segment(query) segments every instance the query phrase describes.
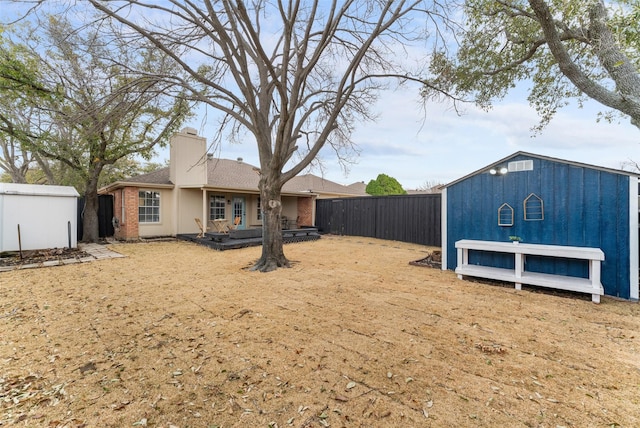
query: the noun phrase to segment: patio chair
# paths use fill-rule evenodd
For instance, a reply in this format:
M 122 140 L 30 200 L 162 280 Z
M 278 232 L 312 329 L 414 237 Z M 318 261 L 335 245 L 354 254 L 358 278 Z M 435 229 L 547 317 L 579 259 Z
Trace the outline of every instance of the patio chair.
M 206 230 L 203 225 L 200 219 L 201 218 L 194 218 L 195 221 L 200 231 L 196 237 L 197 238 L 202 238 L 206 232 Z
M 237 216 L 239 217 L 235 217 L 233 224 L 234 225 L 228 225 L 229 229 L 233 230 L 237 229 L 238 226 L 241 222 L 241 217 Z

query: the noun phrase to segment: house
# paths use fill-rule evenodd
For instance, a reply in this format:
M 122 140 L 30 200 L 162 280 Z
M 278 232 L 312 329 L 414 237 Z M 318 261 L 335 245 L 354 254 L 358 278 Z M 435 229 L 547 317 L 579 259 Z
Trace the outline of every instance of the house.
M 240 218 L 239 229 L 262 226 L 261 205 L 258 188 L 259 178 L 259 168 L 244 162 L 241 158 L 233 160 L 215 158 L 206 153 L 207 141 L 192 128 L 185 128 L 170 139 L 170 166 L 146 174 L 113 183 L 101 189 L 99 193 L 114 195 L 114 221 L 116 225 L 115 238 L 126 240 L 137 239 L 141 237 L 171 236 L 200 232 L 194 218 L 209 220 L 227 219 L 230 224 L 232 219 Z M 284 185 L 282 191 L 282 213 L 284 226 L 303 225 L 313 225 L 315 220 L 315 198 L 362 196 L 357 191 L 311 174 L 307 174 L 294 178 Z
M 456 242 L 461 240 L 508 241 L 510 236 L 519 237 L 526 243 L 599 248 L 605 253 L 601 266 L 601 281 L 605 295 L 638 301 L 639 242 L 638 237 L 638 175 L 625 171 L 605 168 L 523 152 L 518 152 L 446 185 L 442 194 L 443 269 L 455 270 L 457 262 Z M 581 277 L 589 277 L 589 266 L 580 260 L 558 259 L 541 256 L 526 256 L 526 269 L 535 272 Z M 494 267 L 508 267 L 509 259 L 502 253 L 480 252 L 469 262 Z

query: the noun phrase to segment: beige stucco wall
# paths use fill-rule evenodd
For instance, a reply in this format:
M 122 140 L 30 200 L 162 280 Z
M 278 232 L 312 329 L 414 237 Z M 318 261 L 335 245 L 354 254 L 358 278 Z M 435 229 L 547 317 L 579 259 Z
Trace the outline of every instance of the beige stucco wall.
M 171 190 L 165 189 L 139 188 L 140 191 L 148 190 L 155 191 L 160 193 L 160 223 L 144 223 L 142 222 L 138 223 L 138 234 L 140 237 L 163 236 L 173 235 L 172 226 L 172 218 L 173 214 Z
M 207 183 L 206 148 L 206 139 L 197 135 L 196 129 L 191 128 L 184 128 L 183 130 L 173 135 L 170 141 L 170 181 L 178 186 L 193 185 L 203 185 Z
M 247 205 L 247 209 L 248 227 L 254 226 L 261 226 L 263 221 L 258 219 L 258 201 L 259 195 L 247 195 L 246 197 Z
M 191 233 L 198 233 L 199 229 L 194 219 L 197 218 L 203 219 L 203 191 L 200 189 L 188 189 L 180 188 L 175 190 L 177 198 L 176 199 L 176 203 L 179 208 L 178 212 L 178 216 L 176 223 L 176 234 Z M 206 222 L 206 217 L 203 223 L 204 225 Z

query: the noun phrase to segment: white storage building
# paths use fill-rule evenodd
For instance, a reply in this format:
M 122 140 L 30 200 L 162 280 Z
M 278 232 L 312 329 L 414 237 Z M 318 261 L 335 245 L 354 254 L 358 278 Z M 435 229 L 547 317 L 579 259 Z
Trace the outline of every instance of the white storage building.
M 79 195 L 75 188 L 67 186 L 58 186 L 4 183 L 0 183 L 0 252 L 24 250 L 32 250 L 52 248 L 77 247 L 77 202 Z

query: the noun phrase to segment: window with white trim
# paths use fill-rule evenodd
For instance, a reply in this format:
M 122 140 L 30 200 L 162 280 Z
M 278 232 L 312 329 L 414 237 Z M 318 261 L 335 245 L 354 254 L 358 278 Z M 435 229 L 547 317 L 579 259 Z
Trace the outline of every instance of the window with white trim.
M 156 191 L 140 190 L 139 191 L 138 223 L 158 223 L 160 220 L 160 193 Z
M 210 211 L 209 218 L 210 220 L 225 219 L 226 217 L 226 201 L 224 195 L 210 195 Z

